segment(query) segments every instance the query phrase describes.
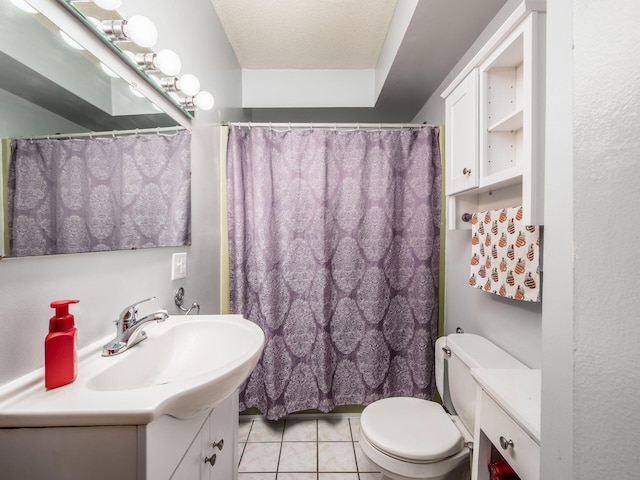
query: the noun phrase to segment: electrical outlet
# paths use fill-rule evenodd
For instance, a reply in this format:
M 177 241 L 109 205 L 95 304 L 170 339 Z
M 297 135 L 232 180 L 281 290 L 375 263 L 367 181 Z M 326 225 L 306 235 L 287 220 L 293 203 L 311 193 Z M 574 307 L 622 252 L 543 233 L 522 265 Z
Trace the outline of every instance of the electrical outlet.
M 175 280 L 187 277 L 187 255 L 186 251 L 181 253 L 173 253 L 172 260 L 171 279 Z

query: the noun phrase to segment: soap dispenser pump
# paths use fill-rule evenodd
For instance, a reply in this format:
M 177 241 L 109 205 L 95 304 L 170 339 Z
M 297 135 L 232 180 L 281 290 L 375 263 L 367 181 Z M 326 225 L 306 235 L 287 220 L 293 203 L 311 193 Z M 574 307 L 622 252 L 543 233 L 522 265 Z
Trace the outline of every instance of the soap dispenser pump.
M 76 329 L 74 323 L 74 316 L 68 313 L 69 304 L 79 303 L 79 300 L 59 300 L 51 303 L 50 307 L 56 310 L 55 316 L 50 319 L 49 332 L 45 340 L 45 388 L 50 389 L 59 387 L 74 381 L 77 375 L 77 344 Z

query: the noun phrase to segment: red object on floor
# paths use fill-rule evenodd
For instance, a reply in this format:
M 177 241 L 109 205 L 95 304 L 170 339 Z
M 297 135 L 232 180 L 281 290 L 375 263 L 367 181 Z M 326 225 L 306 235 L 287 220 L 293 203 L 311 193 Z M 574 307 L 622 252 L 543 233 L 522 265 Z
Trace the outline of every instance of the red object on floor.
M 506 460 L 502 459 L 495 462 L 490 463 L 488 467 L 490 475 L 490 480 L 515 480 L 519 479 L 519 478 L 513 469 Z

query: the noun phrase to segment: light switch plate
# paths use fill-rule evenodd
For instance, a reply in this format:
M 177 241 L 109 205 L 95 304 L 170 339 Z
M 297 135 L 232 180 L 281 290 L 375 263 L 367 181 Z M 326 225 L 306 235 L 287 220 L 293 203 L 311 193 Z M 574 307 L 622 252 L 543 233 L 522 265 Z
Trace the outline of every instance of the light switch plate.
M 172 260 L 171 279 L 174 280 L 186 278 L 187 274 L 187 252 L 182 252 L 180 253 L 173 253 Z

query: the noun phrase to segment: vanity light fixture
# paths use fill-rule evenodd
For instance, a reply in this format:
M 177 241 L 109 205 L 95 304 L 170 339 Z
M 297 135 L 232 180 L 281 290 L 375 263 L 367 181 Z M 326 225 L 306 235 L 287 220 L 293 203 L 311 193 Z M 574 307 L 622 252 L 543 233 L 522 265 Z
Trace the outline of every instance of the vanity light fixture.
M 122 3 L 122 0 L 93 0 L 93 4 L 94 3 L 99 7 L 105 10 L 114 10 L 120 7 Z
M 184 97 L 180 99 L 180 103 L 187 109 L 193 109 L 197 107 L 203 110 L 211 110 L 215 103 L 214 97 L 209 92 L 205 91 L 200 91 L 194 96 Z
M 180 72 L 182 65 L 180 59 L 176 53 L 168 49 L 164 49 L 156 53 L 153 52 L 136 54 L 134 59 L 138 65 L 147 73 L 160 72 L 165 75 L 174 77 Z
M 146 17 L 139 15 L 134 15 L 128 20 L 121 19 L 115 20 L 105 20 L 101 22 L 101 28 L 105 35 L 113 42 L 126 41 L 131 41 L 140 46 L 140 47 L 149 48 L 153 47 L 157 41 L 158 35 L 157 27 Z
M 165 78 L 161 79 L 161 86 L 168 91 L 173 92 L 180 91 L 188 96 L 194 96 L 200 91 L 200 82 L 193 74 L 183 74 L 180 78 L 174 77 Z
M 206 110 L 211 110 L 215 104 L 215 100 L 212 94 L 206 91 L 200 91 L 194 98 L 194 104 L 199 108 Z

